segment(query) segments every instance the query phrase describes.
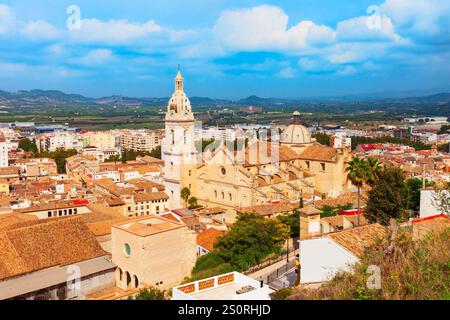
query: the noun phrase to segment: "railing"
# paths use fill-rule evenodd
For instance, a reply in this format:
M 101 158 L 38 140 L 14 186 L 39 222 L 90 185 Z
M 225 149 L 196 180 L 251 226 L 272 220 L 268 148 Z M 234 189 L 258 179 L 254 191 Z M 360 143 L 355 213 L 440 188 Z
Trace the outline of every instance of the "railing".
M 276 263 L 283 260 L 286 260 L 286 256 L 286 252 L 270 258 L 256 265 L 250 267 L 242 273 L 248 275 L 252 273 L 256 272 L 267 267 Z M 289 254 L 293 253 L 296 249 L 294 248 L 290 248 L 289 250 Z
M 276 270 L 267 276 L 267 284 L 269 284 L 278 279 L 289 271 L 295 268 L 295 260 L 291 260 L 286 264 Z

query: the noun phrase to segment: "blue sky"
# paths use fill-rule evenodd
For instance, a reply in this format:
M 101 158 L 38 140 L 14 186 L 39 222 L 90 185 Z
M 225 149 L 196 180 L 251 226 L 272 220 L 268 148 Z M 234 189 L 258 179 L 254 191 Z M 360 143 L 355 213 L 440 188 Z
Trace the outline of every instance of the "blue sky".
M 100 0 L 92 1 L 16 0 L 12 1 L 0 0 L 0 90 L 43 89 L 55 89 L 92 96 L 119 94 L 131 96 L 169 96 L 173 88 L 172 82 L 178 64 L 182 65 L 188 95 L 236 99 L 254 94 L 265 97 L 300 97 L 331 96 L 398 91 L 418 92 L 422 90 L 441 91 L 450 90 L 450 0 L 282 0 L 278 1 L 236 0 Z M 80 28 L 69 31 L 66 21 L 71 18 L 66 9 L 73 4 L 79 6 L 81 19 Z

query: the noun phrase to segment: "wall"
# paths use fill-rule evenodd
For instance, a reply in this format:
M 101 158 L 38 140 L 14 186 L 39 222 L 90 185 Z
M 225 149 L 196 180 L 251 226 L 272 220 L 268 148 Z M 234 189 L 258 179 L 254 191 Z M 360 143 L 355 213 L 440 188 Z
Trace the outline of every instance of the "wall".
M 339 271 L 350 271 L 350 265 L 358 262 L 358 258 L 340 246 L 330 238 L 326 237 L 308 240 L 302 240 L 300 243 L 301 280 L 300 279 L 301 284 L 310 283 L 323 282 L 329 280 Z
M 433 203 L 433 199 L 435 195 L 435 190 L 421 190 L 420 197 L 420 218 L 424 218 L 426 217 L 438 215 L 443 213 L 442 211 L 435 207 Z M 448 195 L 446 196 L 450 196 L 450 195 L 449 191 L 442 191 Z

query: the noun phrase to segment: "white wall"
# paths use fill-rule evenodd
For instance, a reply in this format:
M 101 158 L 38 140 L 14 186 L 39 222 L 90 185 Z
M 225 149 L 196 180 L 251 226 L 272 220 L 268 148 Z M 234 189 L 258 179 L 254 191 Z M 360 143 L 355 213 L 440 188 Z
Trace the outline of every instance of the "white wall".
M 325 237 L 308 240 L 304 240 L 300 242 L 301 283 L 312 283 L 328 281 L 339 271 L 351 271 L 350 265 L 358 262 L 358 258 L 340 246 L 330 238 Z
M 435 207 L 433 203 L 433 199 L 435 190 L 421 190 L 420 199 L 420 218 L 423 218 L 437 215 L 442 214 L 442 211 Z M 446 195 L 449 195 L 449 191 L 442 191 L 448 194 Z

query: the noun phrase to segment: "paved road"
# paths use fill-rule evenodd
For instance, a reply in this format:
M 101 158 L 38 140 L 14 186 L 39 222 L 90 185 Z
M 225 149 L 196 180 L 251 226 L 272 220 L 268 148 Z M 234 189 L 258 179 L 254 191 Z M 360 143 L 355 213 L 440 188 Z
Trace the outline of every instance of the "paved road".
M 275 263 L 255 272 L 247 275 L 250 277 L 257 280 L 261 280 L 261 276 L 264 281 L 267 281 L 267 277 L 279 268 L 284 267 L 282 266 L 286 265 L 286 260 L 282 260 Z M 296 258 L 295 257 L 296 252 L 291 252 L 289 256 L 289 261 L 291 261 Z

